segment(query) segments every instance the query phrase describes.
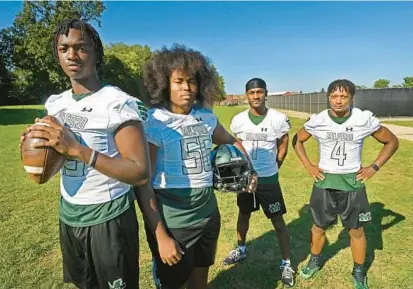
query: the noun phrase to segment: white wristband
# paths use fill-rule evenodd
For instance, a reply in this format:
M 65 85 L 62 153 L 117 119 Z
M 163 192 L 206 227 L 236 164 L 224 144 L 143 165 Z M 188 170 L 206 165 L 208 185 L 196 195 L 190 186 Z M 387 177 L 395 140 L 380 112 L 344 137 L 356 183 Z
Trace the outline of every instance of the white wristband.
M 97 153 L 97 151 L 95 150 L 93 150 L 90 157 L 88 164 L 88 166 L 91 166 L 95 157 Z

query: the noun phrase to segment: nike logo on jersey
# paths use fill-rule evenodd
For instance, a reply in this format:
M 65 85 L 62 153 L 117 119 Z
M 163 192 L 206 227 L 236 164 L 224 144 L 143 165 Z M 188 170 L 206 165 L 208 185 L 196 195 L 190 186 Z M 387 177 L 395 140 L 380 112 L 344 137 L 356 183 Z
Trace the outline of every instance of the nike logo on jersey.
M 80 111 L 85 112 L 90 112 L 94 109 L 85 107 Z

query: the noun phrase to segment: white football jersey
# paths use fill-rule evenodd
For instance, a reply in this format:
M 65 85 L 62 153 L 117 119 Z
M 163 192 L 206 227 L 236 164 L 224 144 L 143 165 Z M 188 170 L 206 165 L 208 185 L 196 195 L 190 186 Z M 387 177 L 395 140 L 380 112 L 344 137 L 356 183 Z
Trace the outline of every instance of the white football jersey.
M 287 133 L 288 133 L 291 127 L 287 116 L 284 114 L 273 109 L 268 109 L 267 114 L 263 120 L 257 126 L 249 119 L 249 109 L 236 115 L 232 120 L 230 127 L 231 130 L 236 137 L 242 141 L 242 143 L 250 158 L 254 168 L 256 170 L 259 177 L 266 177 L 274 175 L 278 172 L 277 155 L 278 153 L 277 140 Z
M 145 131 L 149 142 L 158 147 L 157 151 L 155 168 L 152 180 L 153 187 L 157 189 L 168 188 L 203 188 L 212 186 L 212 181 L 213 175 L 211 163 L 212 135 L 217 125 L 217 118 L 210 110 L 194 106 L 188 115 L 175 114 L 164 108 L 153 108 L 148 111 L 148 118 L 145 124 Z
M 56 117 L 70 129 L 81 143 L 99 152 L 111 157 L 121 157 L 114 139 L 116 129 L 123 123 L 130 120 L 143 121 L 146 117 L 146 111 L 142 102 L 132 97 L 118 88 L 108 85 L 93 94 L 78 101 L 73 99 L 71 89 L 60 94 L 50 96 L 45 104 L 48 114 Z M 129 191 L 132 186 L 106 176 L 78 159 L 68 159 L 61 170 L 61 195 L 70 203 L 82 205 L 105 203 L 121 196 Z
M 361 154 L 364 139 L 369 136 L 380 128 L 380 121 L 374 116 L 372 112 L 367 110 L 363 111 L 357 108 L 353 108 L 351 115 L 343 124 L 338 124 L 332 120 L 328 113 L 328 109 L 323 111 L 318 114 L 314 115 L 305 123 L 304 127 L 310 134 L 316 138 L 319 144 L 319 149 L 320 155 L 319 166 L 324 172 L 334 174 L 344 174 L 357 172 L 361 166 Z

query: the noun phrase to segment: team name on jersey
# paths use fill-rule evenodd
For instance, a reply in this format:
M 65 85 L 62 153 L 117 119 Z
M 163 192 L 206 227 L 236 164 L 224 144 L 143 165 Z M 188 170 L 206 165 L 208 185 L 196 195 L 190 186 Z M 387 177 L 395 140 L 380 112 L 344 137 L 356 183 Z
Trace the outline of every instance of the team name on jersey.
M 68 126 L 71 128 L 77 129 L 79 130 L 83 130 L 85 126 L 88 121 L 88 118 L 68 113 L 62 112 L 60 112 L 58 116 L 58 118 Z
M 327 132 L 327 139 L 330 139 L 336 141 L 352 141 L 353 139 L 353 134 L 351 133 L 346 133 L 340 132 L 342 133 L 331 132 Z
M 267 141 L 268 137 L 267 134 L 255 133 L 246 133 L 245 136 L 246 140 L 253 141 Z
M 183 136 L 188 137 L 199 136 L 208 134 L 208 130 L 206 126 L 202 124 L 197 124 L 195 125 L 190 125 L 181 127 L 181 129 Z

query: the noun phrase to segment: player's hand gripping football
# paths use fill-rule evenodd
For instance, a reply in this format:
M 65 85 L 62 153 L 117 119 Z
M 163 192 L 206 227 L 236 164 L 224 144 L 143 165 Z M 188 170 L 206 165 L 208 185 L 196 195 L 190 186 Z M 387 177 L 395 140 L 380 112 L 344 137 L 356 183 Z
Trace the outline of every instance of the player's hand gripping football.
M 361 181 L 361 183 L 364 183 L 374 175 L 377 171 L 375 170 L 370 166 L 368 167 L 363 167 L 357 172 L 356 179 L 357 181 Z
M 163 263 L 172 266 L 180 261 L 184 252 L 181 248 L 176 240 L 168 236 L 163 237 L 165 238 L 159 239 L 157 240 L 160 257 Z
M 52 116 L 47 116 L 41 119 L 37 118 L 35 121 L 36 124 L 27 129 L 26 135 L 27 137 L 36 138 L 43 138 L 44 140 L 36 143 L 32 146 L 36 147 L 51 146 L 57 151 L 62 154 L 69 157 L 76 157 L 78 153 L 79 149 L 81 145 L 76 139 L 73 133 L 67 128 L 66 128 L 60 123 Z M 39 125 L 39 123 L 44 124 L 46 125 Z
M 324 177 L 323 172 L 318 166 L 318 165 L 309 164 L 306 168 L 307 171 L 314 180 L 316 182 L 321 181 L 325 179 L 325 175 Z

